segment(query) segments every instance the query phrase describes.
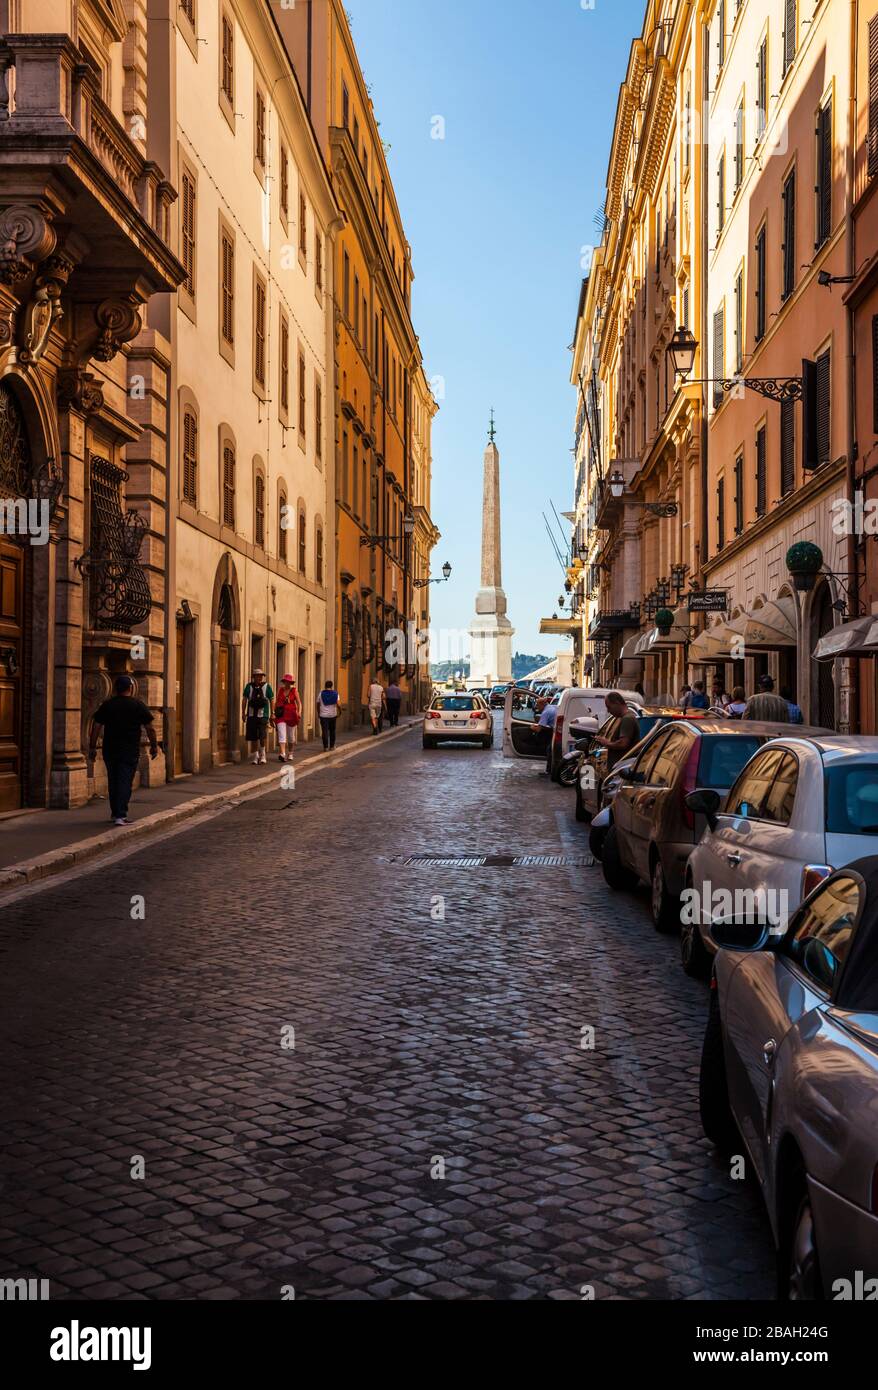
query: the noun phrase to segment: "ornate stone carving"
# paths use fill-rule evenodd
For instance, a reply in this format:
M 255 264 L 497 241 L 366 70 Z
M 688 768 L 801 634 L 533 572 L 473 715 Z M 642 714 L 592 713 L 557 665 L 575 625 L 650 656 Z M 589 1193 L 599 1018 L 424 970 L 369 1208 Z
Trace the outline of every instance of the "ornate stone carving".
M 57 385 L 57 396 L 59 409 L 74 409 L 86 416 L 101 410 L 104 404 L 103 391 L 94 376 L 82 368 L 70 368 L 62 370 L 59 374 Z
M 42 213 L 24 204 L 13 204 L 0 212 L 0 279 L 9 284 L 13 284 L 32 273 L 35 265 L 51 254 L 56 246 L 56 233 Z
M 46 349 L 53 325 L 62 314 L 61 295 L 73 268 L 73 262 L 63 255 L 56 255 L 49 259 L 36 279 L 30 300 L 23 312 L 21 322 L 21 350 L 18 359 L 25 364 L 37 362 Z
M 136 300 L 132 297 L 128 299 L 106 299 L 95 309 L 95 321 L 99 330 L 98 340 L 91 354 L 99 361 L 108 362 L 114 357 L 124 343 L 132 340 L 141 330 L 141 321 Z

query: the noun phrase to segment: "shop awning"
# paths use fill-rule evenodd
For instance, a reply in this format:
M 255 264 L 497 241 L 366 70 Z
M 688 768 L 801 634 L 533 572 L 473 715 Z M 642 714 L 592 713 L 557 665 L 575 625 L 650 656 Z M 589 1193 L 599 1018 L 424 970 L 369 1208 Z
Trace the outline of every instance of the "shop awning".
M 878 656 L 878 620 L 870 616 L 837 625 L 819 640 L 813 652 L 813 659 L 820 661 L 834 660 L 840 657 Z
M 685 644 L 688 638 L 691 623 L 687 606 L 681 606 L 674 612 L 672 630 L 666 635 L 662 635 L 656 627 L 639 636 L 635 650 L 636 656 L 642 657 L 663 652 Z
M 748 655 L 759 651 L 776 651 L 797 646 L 795 599 L 789 595 L 770 602 L 741 615 L 727 624 L 728 631 L 743 639 Z
M 582 621 L 578 618 L 569 618 L 548 617 L 542 619 L 540 625 L 540 633 L 546 635 L 559 635 L 570 636 L 582 630 Z
M 699 634 L 690 645 L 688 659 L 691 664 L 715 663 L 732 660 L 731 645 L 736 635 L 731 632 L 726 624 L 722 623 Z
M 620 652 L 619 656 L 621 660 L 637 660 L 641 659 L 637 653 L 637 648 L 642 636 L 641 632 L 637 632 L 625 642 Z

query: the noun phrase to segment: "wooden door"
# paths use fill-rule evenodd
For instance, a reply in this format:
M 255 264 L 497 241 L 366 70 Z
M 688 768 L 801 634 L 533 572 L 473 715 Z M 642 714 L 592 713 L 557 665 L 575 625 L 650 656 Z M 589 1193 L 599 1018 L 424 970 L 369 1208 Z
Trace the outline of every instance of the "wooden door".
M 178 774 L 184 771 L 184 741 L 186 694 L 186 645 L 185 638 L 186 626 L 178 622 L 176 630 L 176 715 L 174 772 Z
M 229 746 L 229 690 L 230 648 L 226 641 L 220 640 L 218 659 L 216 703 L 217 717 L 217 751 L 221 761 L 228 760 Z
M 23 736 L 23 698 L 22 669 L 24 662 L 24 553 L 22 547 L 5 540 L 0 535 L 0 811 L 14 810 L 22 806 Z

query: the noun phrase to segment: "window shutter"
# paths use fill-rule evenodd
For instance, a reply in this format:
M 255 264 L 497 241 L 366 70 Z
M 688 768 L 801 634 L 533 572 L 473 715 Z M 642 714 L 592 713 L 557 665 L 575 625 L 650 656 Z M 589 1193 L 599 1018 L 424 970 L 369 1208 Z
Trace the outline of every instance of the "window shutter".
M 766 329 L 766 233 L 764 225 L 758 235 L 756 245 L 756 315 L 755 336 L 757 343 L 764 337 Z
M 796 273 L 795 257 L 796 251 L 795 220 L 796 191 L 795 184 L 795 169 L 789 175 L 784 185 L 783 196 L 784 230 L 783 255 L 783 295 L 786 299 L 795 289 Z
M 765 131 L 767 123 L 767 40 L 763 39 L 759 50 L 757 62 L 757 111 L 756 115 L 757 127 L 757 139 L 762 137 Z
M 194 506 L 197 502 L 197 467 L 198 429 L 196 415 L 190 410 L 185 410 L 184 415 L 183 442 L 183 490 L 184 500 Z
M 791 400 L 784 400 L 781 404 L 781 495 L 785 496 L 795 489 L 795 403 Z
M 740 454 L 735 461 L 735 534 L 740 535 L 744 529 L 744 512 L 743 479 L 744 459 Z
M 785 0 L 785 14 L 783 40 L 783 50 L 784 54 L 783 69 L 785 74 L 795 58 L 796 48 L 796 0 Z
M 829 462 L 831 449 L 831 413 L 830 409 L 831 363 L 830 352 L 826 351 L 817 360 L 816 404 L 817 412 L 817 444 L 818 466 Z
M 878 172 L 878 14 L 868 21 L 868 99 L 869 103 L 868 148 L 868 172 L 870 176 Z
M 725 542 L 725 480 L 721 478 L 718 482 L 717 493 L 717 551 L 723 550 Z
M 817 131 L 817 234 L 815 246 L 819 247 L 827 240 L 831 233 L 832 213 L 832 155 L 831 140 L 832 118 L 832 105 L 831 100 L 819 113 Z
M 756 479 L 756 508 L 757 516 L 764 516 L 766 509 L 766 433 L 764 425 L 758 430 L 756 438 L 756 454 L 757 458 Z
M 744 338 L 743 271 L 740 271 L 736 277 L 735 286 L 735 368 L 737 375 L 743 371 Z
M 255 542 L 260 548 L 264 548 L 265 538 L 264 524 L 265 512 L 265 483 L 262 474 L 257 474 L 255 482 Z
M 715 409 L 721 404 L 725 394 L 720 383 L 725 374 L 724 351 L 724 309 L 720 309 L 714 313 L 713 327 L 714 331 L 713 353 L 714 375 L 716 379 L 714 386 L 713 401 Z
M 184 286 L 188 294 L 194 298 L 195 222 L 195 183 L 188 173 L 182 175 L 182 260 L 185 272 Z
M 235 528 L 235 454 L 233 448 L 229 445 L 225 445 L 223 452 L 223 524 L 233 529 Z

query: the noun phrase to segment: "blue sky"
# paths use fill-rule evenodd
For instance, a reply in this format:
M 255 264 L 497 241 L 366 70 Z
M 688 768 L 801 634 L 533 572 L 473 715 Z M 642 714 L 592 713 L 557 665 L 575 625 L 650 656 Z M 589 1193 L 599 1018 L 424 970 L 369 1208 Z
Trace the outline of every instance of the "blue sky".
M 482 461 L 491 406 L 495 408 L 501 457 L 504 583 L 518 651 L 555 653 L 558 640 L 539 636 L 539 618 L 554 609 L 564 581 L 540 515 L 571 508 L 574 393 L 568 382 L 571 343 L 582 276 L 581 248 L 596 239 L 594 220 L 603 203 L 606 170 L 617 98 L 633 37 L 642 28 L 643 0 L 594 0 L 594 9 L 584 9 L 578 0 L 347 0 L 356 45 L 389 152 L 389 163 L 414 259 L 413 317 L 429 377 L 444 377 L 446 395 L 434 424 L 433 516 L 443 535 L 432 561 L 435 575 L 447 559 L 453 566 L 452 582 L 432 588 L 431 619 L 434 628 L 468 627 L 479 582 Z M 445 139 L 430 138 L 435 116 L 445 119 Z

